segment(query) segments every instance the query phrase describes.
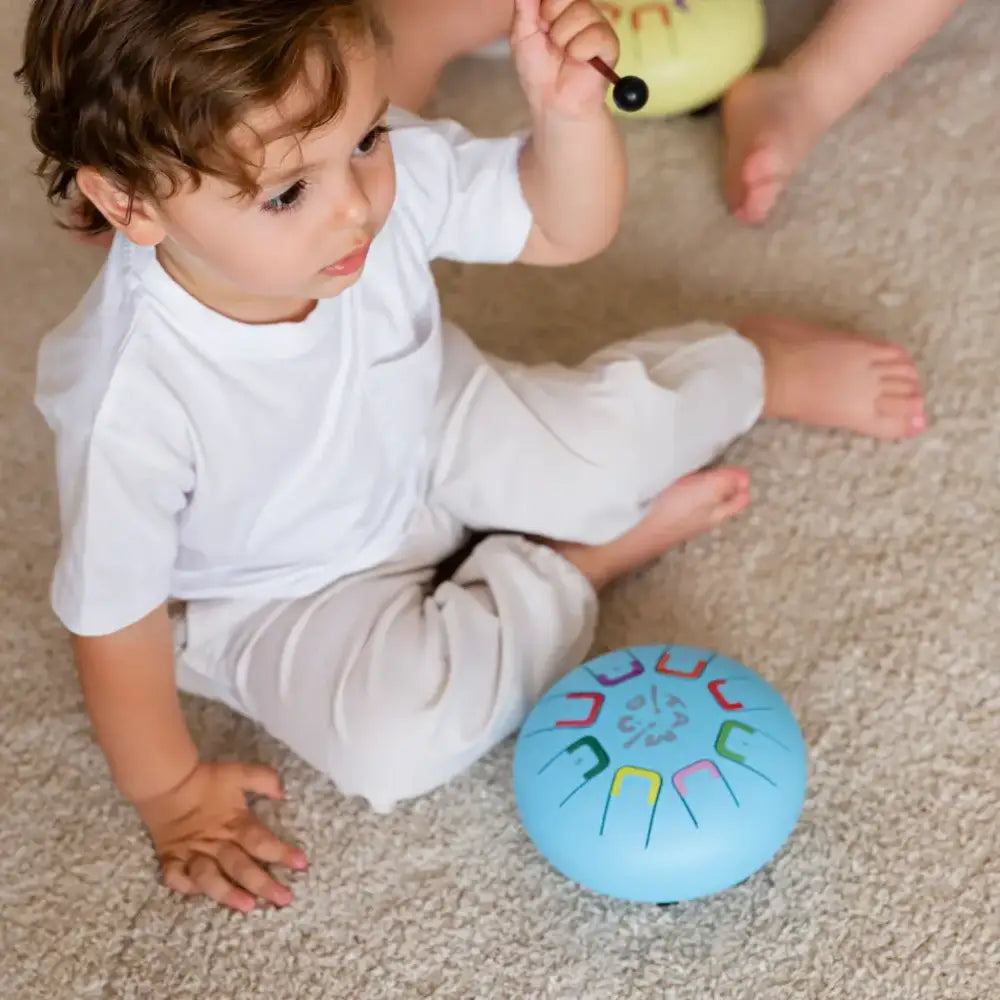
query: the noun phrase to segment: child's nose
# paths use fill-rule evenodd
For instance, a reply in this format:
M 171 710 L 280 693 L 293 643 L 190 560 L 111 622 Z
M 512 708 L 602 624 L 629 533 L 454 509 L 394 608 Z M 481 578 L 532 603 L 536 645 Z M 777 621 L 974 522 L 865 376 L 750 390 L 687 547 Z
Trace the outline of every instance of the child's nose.
M 367 222 L 370 211 L 370 203 L 363 189 L 352 176 L 349 181 L 343 196 L 339 201 L 335 209 L 337 220 L 341 227 L 358 227 Z

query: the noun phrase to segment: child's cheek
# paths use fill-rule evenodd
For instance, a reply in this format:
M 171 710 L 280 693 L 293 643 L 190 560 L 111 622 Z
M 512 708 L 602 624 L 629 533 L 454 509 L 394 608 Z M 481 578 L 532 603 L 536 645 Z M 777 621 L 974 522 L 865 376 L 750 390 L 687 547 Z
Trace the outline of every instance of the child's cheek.
M 396 180 L 395 167 L 390 151 L 389 156 L 389 165 L 382 176 L 379 206 L 378 221 L 379 229 L 383 225 L 389 214 L 395 199 L 396 191 Z

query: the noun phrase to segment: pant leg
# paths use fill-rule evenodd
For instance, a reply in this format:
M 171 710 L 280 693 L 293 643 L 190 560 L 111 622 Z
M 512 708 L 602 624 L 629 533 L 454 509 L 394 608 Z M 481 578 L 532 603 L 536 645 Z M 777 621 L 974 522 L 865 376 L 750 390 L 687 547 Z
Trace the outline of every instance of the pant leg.
M 404 561 L 344 580 L 311 597 L 260 606 L 248 613 L 223 607 L 188 608 L 188 645 L 180 659 L 178 682 L 185 690 L 218 698 L 257 722 L 333 780 L 344 793 L 365 796 L 377 811 L 388 811 L 396 801 L 425 793 L 456 775 L 517 729 L 532 706 L 559 677 L 583 660 L 592 642 L 597 600 L 588 583 L 572 566 L 549 549 L 515 536 L 498 535 L 481 542 L 452 578 L 433 588 L 434 568 L 417 568 Z
M 435 462 L 431 487 L 434 500 L 471 528 L 504 530 L 596 544 L 608 541 L 636 524 L 649 500 L 676 480 L 705 465 L 758 420 L 763 403 L 763 364 L 755 345 L 728 328 L 705 322 L 655 331 L 597 352 L 579 367 L 518 365 L 484 356 L 456 327 L 445 327 L 444 361 L 434 435 Z

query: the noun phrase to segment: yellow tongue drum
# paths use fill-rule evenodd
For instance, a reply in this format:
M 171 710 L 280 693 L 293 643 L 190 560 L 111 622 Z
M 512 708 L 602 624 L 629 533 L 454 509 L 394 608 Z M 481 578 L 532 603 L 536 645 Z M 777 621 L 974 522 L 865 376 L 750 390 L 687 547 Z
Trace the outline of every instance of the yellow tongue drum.
M 648 84 L 649 97 L 643 108 L 630 112 L 630 117 L 660 117 L 680 115 L 698 110 L 717 101 L 731 84 L 754 67 L 763 52 L 766 34 L 765 10 L 762 0 L 662 0 L 658 2 L 638 2 L 634 0 L 620 0 L 598 4 L 619 35 L 622 56 L 615 70 L 622 76 L 637 76 Z M 609 92 L 608 106 L 617 113 L 622 113 Z

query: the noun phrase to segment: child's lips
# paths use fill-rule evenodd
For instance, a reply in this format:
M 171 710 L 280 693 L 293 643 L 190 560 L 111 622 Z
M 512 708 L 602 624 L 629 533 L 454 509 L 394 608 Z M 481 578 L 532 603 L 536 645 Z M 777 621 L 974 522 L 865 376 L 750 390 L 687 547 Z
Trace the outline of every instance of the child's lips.
M 342 276 L 355 273 L 363 267 L 372 243 L 368 241 L 346 256 L 322 269 L 321 273 L 327 276 Z

